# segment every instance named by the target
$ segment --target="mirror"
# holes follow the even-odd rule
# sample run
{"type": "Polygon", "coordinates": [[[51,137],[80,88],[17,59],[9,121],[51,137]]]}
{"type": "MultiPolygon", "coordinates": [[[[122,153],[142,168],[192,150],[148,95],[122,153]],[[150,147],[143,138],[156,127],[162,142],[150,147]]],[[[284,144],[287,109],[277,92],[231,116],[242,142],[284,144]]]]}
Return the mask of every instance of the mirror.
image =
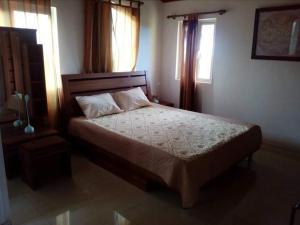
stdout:
{"type": "Polygon", "coordinates": [[[18,96],[24,96],[25,94],[30,96],[29,109],[31,119],[45,122],[47,115],[46,87],[45,83],[43,53],[42,45],[37,45],[36,30],[32,29],[13,28],[5,27],[0,27],[0,106],[0,124],[10,123],[18,118],[18,112],[21,112],[23,118],[27,118],[24,114],[25,110],[22,98],[18,105],[18,96]],[[16,95],[16,92],[23,94],[21,95],[16,95]]]}
{"type": "MultiPolygon", "coordinates": [[[[11,122],[17,118],[17,115],[15,111],[13,110],[9,110],[7,106],[7,100],[8,98],[6,96],[6,87],[4,78],[3,63],[3,58],[1,52],[3,51],[0,51],[0,124],[3,124],[7,122],[11,122]]],[[[1,47],[3,46],[1,45],[0,45],[1,47]]],[[[1,43],[1,38],[0,41],[1,43]]]]}
{"type": "Polygon", "coordinates": [[[4,93],[5,95],[4,88],[4,78],[2,70],[3,70],[2,61],[1,59],[0,62],[0,112],[2,112],[4,105],[5,100],[4,93]]]}

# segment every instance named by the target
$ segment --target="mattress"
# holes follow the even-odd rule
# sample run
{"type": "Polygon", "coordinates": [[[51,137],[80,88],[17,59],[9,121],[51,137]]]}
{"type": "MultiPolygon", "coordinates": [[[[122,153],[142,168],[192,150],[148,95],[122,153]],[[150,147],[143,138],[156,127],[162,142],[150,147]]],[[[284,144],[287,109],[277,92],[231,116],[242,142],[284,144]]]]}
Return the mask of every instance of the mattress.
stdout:
{"type": "Polygon", "coordinates": [[[201,185],[223,172],[231,166],[248,155],[258,150],[261,142],[261,132],[259,127],[254,125],[204,114],[181,110],[156,104],[152,106],[138,109],[122,113],[105,116],[93,119],[87,119],[83,117],[72,118],[69,124],[69,134],[86,141],[121,157],[131,162],[161,178],[166,185],[173,189],[177,190],[181,195],[183,207],[191,207],[198,199],[198,192],[201,185]]]}

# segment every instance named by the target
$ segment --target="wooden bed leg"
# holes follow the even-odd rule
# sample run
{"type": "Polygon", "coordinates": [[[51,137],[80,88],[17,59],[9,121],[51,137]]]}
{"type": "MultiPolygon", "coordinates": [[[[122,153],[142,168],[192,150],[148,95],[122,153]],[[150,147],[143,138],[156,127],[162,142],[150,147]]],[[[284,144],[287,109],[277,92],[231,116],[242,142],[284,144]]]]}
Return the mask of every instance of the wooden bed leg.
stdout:
{"type": "Polygon", "coordinates": [[[253,154],[250,154],[247,158],[247,167],[250,168],[251,168],[253,160],[253,154]]]}

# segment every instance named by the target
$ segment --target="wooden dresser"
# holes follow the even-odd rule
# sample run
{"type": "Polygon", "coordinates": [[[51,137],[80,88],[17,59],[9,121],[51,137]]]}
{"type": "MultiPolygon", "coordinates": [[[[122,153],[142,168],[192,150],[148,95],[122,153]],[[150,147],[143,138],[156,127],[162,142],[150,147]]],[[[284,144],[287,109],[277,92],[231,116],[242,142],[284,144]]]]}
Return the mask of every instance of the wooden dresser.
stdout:
{"type": "Polygon", "coordinates": [[[44,65],[43,46],[37,43],[36,30],[4,27],[0,27],[0,113],[0,124],[6,173],[8,179],[15,177],[21,173],[23,178],[34,190],[40,185],[42,178],[49,177],[52,171],[62,172],[69,176],[71,175],[70,156],[71,148],[68,142],[59,136],[59,132],[48,127],[48,117],[46,87],[44,65]],[[35,128],[34,134],[25,134],[24,129],[27,124],[27,118],[24,99],[24,95],[29,95],[30,99],[28,108],[31,125],[35,128]],[[13,127],[13,121],[17,119],[18,113],[15,111],[20,111],[23,126],[19,128],[13,127]],[[19,104],[15,93],[21,93],[23,97],[19,104]]]}

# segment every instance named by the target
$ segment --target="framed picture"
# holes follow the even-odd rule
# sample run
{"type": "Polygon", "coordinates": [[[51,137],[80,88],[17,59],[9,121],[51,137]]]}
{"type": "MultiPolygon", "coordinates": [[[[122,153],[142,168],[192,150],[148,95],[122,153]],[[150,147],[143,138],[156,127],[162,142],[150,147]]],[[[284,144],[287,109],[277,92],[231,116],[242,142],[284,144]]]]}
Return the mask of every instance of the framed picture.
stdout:
{"type": "Polygon", "coordinates": [[[254,29],[252,52],[252,59],[280,60],[296,61],[300,61],[300,5],[291,5],[289,6],[273,7],[256,9],[254,29]]]}

